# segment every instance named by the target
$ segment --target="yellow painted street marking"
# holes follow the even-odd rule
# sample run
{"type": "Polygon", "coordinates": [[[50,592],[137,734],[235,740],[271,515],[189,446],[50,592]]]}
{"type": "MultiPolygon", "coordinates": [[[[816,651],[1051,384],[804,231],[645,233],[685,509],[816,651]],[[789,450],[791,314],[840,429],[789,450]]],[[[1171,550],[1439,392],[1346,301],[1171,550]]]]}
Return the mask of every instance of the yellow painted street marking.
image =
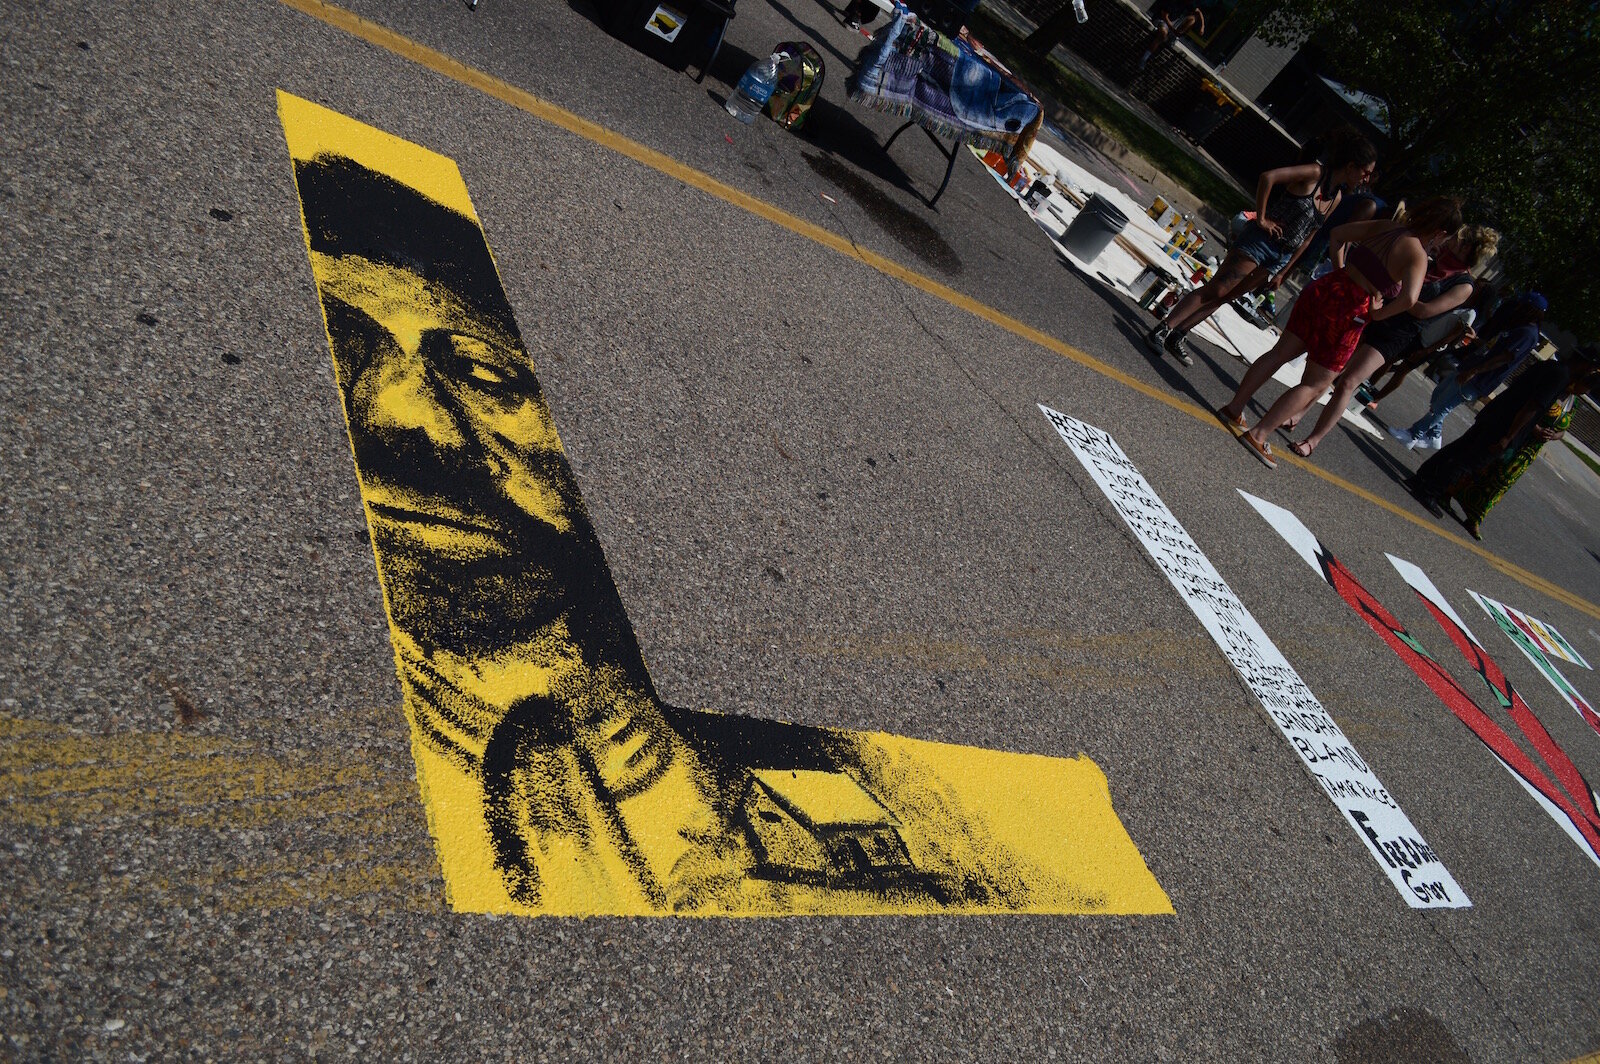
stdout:
{"type": "MultiPolygon", "coordinates": [[[[1205,424],[1221,427],[1212,414],[1156,386],[1151,385],[1004,313],[827,230],[739,190],[651,148],[351,12],[319,0],[279,0],[287,6],[597,144],[848,257],[1121,384],[1205,424]]],[[[1488,550],[1295,455],[1285,454],[1278,460],[1308,471],[1317,477],[1484,559],[1499,572],[1592,618],[1600,619],[1600,607],[1494,554],[1488,550]]]]}

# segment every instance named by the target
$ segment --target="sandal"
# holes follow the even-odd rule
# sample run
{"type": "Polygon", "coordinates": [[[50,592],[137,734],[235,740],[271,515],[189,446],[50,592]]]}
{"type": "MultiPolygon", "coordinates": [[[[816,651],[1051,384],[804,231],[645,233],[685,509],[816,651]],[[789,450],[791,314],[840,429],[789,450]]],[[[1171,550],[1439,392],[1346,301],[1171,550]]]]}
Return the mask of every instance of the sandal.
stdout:
{"type": "Polygon", "coordinates": [[[1277,463],[1270,444],[1266,443],[1257,444],[1247,433],[1242,433],[1238,438],[1260,461],[1270,469],[1277,469],[1277,463]]]}
{"type": "Polygon", "coordinates": [[[1218,419],[1227,427],[1234,430],[1236,434],[1247,430],[1249,426],[1247,421],[1242,414],[1234,417],[1228,416],[1223,408],[1217,408],[1214,412],[1218,419]]]}
{"type": "Polygon", "coordinates": [[[1290,447],[1291,452],[1302,459],[1309,459],[1314,452],[1314,448],[1309,445],[1305,440],[1291,442],[1290,447]]]}

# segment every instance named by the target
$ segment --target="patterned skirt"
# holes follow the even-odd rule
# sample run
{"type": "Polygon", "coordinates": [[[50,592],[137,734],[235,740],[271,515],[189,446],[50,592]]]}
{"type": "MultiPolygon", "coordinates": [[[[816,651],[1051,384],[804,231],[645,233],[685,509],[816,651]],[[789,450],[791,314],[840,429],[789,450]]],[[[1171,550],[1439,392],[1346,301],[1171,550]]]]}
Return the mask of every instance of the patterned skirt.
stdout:
{"type": "MultiPolygon", "coordinates": [[[[1462,506],[1468,522],[1480,522],[1538,456],[1546,441],[1534,439],[1505,454],[1499,459],[1457,485],[1452,494],[1462,506]]],[[[1535,427],[1564,433],[1572,423],[1573,406],[1557,401],[1535,422],[1535,427]]]]}

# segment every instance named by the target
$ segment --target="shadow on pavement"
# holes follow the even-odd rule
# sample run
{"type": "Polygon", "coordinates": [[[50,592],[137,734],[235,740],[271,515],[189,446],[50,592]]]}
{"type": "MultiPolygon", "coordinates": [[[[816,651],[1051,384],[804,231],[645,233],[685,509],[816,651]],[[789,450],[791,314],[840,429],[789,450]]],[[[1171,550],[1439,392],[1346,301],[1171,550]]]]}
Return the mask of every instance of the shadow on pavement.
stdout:
{"type": "MultiPolygon", "coordinates": [[[[805,34],[805,39],[814,46],[837,59],[847,69],[837,73],[831,69],[825,71],[825,78],[835,76],[842,77],[854,69],[856,57],[846,55],[827,41],[819,29],[803,21],[788,7],[777,0],[766,0],[769,6],[783,18],[805,34]]],[[[828,12],[830,18],[838,24],[837,10],[828,4],[819,0],[818,6],[825,8],[828,12]]],[[[858,39],[864,44],[867,38],[862,37],[858,39]]]]}
{"type": "Polygon", "coordinates": [[[567,0],[570,9],[592,23],[598,28],[609,35],[609,31],[607,31],[597,3],[592,0],[567,0]]]}
{"type": "Polygon", "coordinates": [[[954,249],[919,215],[904,208],[876,186],[829,154],[802,153],[802,157],[816,174],[850,197],[893,239],[930,266],[949,277],[962,273],[963,266],[954,249]]]}
{"type": "MultiPolygon", "coordinates": [[[[1231,349],[1225,348],[1210,341],[1196,338],[1192,331],[1187,338],[1189,349],[1202,358],[1215,375],[1217,381],[1231,393],[1237,390],[1250,364],[1231,349]],[[1237,367],[1237,376],[1231,371],[1237,367]]],[[[1255,408],[1259,405],[1252,399],[1251,407],[1255,408]]],[[[1265,412],[1266,406],[1258,406],[1261,411],[1265,412]]]]}
{"type": "Polygon", "coordinates": [[[1181,368],[1168,358],[1154,355],[1145,345],[1146,316],[1142,308],[1106,285],[1099,276],[1085,273],[1063,253],[1058,243],[1051,241],[1061,265],[1083,281],[1085,288],[1102,300],[1115,314],[1113,325],[1146,360],[1172,390],[1185,395],[1203,409],[1210,409],[1210,402],[1184,375],[1181,368]]]}
{"type": "Polygon", "coordinates": [[[1402,487],[1412,474],[1413,470],[1395,458],[1383,443],[1375,441],[1358,430],[1341,425],[1341,431],[1348,435],[1352,442],[1371,462],[1376,468],[1402,487]]]}
{"type": "MultiPolygon", "coordinates": [[[[801,151],[800,155],[815,174],[858,205],[885,233],[927,265],[948,277],[962,272],[962,263],[956,252],[918,212],[908,209],[871,181],[868,176],[927,203],[925,198],[908,175],[883,148],[880,135],[861,122],[849,108],[826,98],[818,97],[796,137],[817,151],[801,151]]],[[[740,48],[725,45],[711,71],[712,77],[732,86],[754,58],[740,48]]],[[[720,107],[725,106],[727,95],[708,89],[706,95],[720,107]]]]}

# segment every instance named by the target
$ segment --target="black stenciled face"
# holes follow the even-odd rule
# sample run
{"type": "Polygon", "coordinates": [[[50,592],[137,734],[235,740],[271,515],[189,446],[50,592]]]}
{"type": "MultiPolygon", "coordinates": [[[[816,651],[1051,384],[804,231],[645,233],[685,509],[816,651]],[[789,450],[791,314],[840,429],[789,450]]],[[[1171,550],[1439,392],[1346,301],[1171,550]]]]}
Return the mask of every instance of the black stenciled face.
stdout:
{"type": "Polygon", "coordinates": [[[531,635],[563,612],[570,600],[569,578],[594,562],[578,492],[521,341],[496,318],[446,286],[398,264],[316,252],[311,256],[325,307],[363,491],[394,621],[426,650],[489,652],[531,635]]]}

